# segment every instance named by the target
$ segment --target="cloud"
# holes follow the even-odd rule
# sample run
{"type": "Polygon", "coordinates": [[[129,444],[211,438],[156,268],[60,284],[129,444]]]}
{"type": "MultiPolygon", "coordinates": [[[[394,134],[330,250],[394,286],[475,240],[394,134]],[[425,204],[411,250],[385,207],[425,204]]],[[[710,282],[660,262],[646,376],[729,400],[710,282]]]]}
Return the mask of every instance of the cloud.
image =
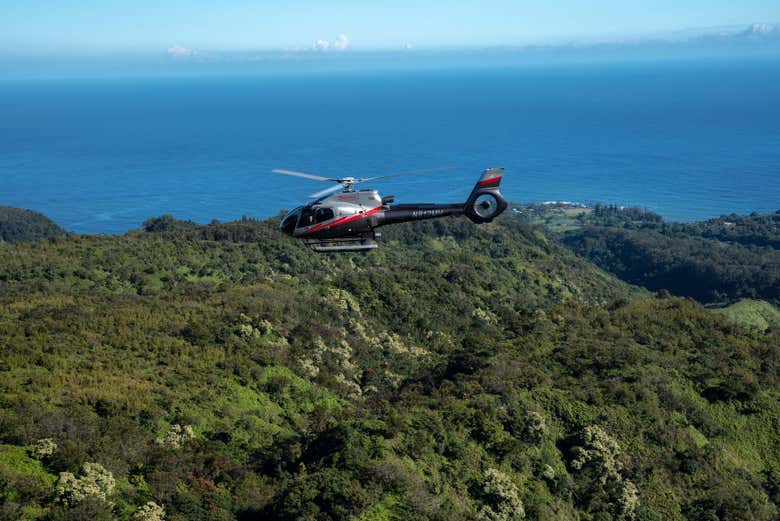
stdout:
{"type": "Polygon", "coordinates": [[[197,55],[197,51],[180,45],[174,45],[167,49],[167,53],[170,57],[177,58],[188,58],[197,55]]]}
{"type": "Polygon", "coordinates": [[[340,34],[334,42],[333,41],[332,47],[336,50],[346,50],[349,46],[349,40],[346,34],[340,34]]]}
{"type": "Polygon", "coordinates": [[[344,51],[348,49],[350,44],[349,39],[346,34],[341,34],[333,41],[323,40],[321,39],[316,41],[314,47],[315,50],[323,52],[330,51],[344,51]]]}

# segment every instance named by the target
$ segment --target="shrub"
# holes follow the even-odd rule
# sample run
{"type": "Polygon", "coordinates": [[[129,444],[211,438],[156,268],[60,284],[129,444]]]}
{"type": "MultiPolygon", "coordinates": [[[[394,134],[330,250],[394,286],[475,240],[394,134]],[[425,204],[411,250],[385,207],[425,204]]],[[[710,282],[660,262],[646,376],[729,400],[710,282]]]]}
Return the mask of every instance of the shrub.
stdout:
{"type": "Polygon", "coordinates": [[[534,411],[529,411],[527,415],[526,423],[524,431],[524,439],[530,443],[539,443],[547,434],[548,430],[543,415],[534,411]]]}
{"type": "Polygon", "coordinates": [[[174,423],[166,434],[156,439],[157,444],[163,447],[171,449],[178,449],[180,448],[195,437],[194,431],[191,425],[182,426],[174,423]]]}
{"type": "Polygon", "coordinates": [[[623,476],[623,466],[621,460],[621,450],[618,444],[608,433],[598,426],[588,426],[579,434],[577,446],[572,449],[573,458],[569,464],[577,472],[581,497],[587,504],[596,505],[597,510],[607,509],[612,518],[618,520],[632,520],[636,518],[636,512],[639,505],[639,496],[637,487],[623,476]]]}
{"type": "Polygon", "coordinates": [[[56,499],[65,506],[74,506],[87,499],[94,499],[106,501],[115,488],[115,479],[111,473],[98,463],[85,463],[82,470],[82,476],[78,478],[70,472],[61,472],[55,490],[56,499]]]}
{"type": "Polygon", "coordinates": [[[151,501],[149,501],[135,512],[133,516],[133,521],[163,521],[165,517],[165,508],[151,501]]]}
{"type": "Polygon", "coordinates": [[[579,438],[580,445],[573,448],[572,452],[574,457],[571,463],[572,468],[578,471],[589,469],[593,471],[601,485],[606,484],[608,480],[619,479],[622,466],[619,460],[620,452],[620,446],[603,429],[597,426],[589,426],[584,429],[579,438]]]}
{"type": "Polygon", "coordinates": [[[56,443],[53,439],[49,438],[44,438],[38,440],[34,445],[32,451],[32,456],[39,460],[42,460],[54,454],[58,447],[56,443]]]}
{"type": "Polygon", "coordinates": [[[509,521],[525,519],[525,511],[518,489],[509,476],[496,469],[488,469],[485,475],[485,480],[482,485],[482,490],[485,497],[485,505],[480,509],[478,516],[480,520],[489,521],[509,521]]]}

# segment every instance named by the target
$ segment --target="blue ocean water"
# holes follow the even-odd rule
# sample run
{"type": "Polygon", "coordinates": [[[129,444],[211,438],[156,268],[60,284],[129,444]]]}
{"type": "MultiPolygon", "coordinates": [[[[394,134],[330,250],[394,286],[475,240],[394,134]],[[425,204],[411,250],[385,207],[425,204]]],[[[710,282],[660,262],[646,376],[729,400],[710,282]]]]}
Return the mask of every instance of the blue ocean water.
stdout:
{"type": "Polygon", "coordinates": [[[502,191],[515,202],[562,200],[646,206],[671,220],[699,220],[726,213],[773,212],[780,209],[780,62],[728,60],[666,63],[522,66],[426,71],[351,71],[153,79],[0,81],[0,204],[37,209],[72,231],[120,233],[138,227],[147,217],[168,213],[200,222],[237,219],[243,214],[264,218],[298,205],[309,194],[325,187],[316,182],[271,174],[272,168],[285,168],[326,175],[373,175],[453,164],[458,170],[390,180],[373,186],[400,202],[450,202],[464,199],[483,167],[506,166],[502,191]]]}

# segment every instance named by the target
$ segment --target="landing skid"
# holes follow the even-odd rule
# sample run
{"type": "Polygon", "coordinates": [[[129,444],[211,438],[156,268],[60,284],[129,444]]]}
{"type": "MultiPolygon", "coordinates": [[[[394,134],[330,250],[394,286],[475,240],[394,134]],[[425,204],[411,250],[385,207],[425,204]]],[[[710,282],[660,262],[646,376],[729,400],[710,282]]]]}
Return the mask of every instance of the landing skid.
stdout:
{"type": "MultiPolygon", "coordinates": [[[[366,251],[375,249],[379,246],[373,237],[367,238],[356,238],[340,238],[316,240],[307,241],[306,245],[316,252],[339,252],[366,251]]],[[[379,234],[375,234],[377,239],[379,234]]]]}

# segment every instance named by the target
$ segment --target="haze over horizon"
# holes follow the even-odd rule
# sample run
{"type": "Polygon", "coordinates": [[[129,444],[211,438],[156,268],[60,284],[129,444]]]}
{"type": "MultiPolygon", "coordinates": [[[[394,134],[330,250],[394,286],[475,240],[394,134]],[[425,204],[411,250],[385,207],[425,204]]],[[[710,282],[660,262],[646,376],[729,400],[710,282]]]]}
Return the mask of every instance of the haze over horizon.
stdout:
{"type": "Polygon", "coordinates": [[[724,0],[705,1],[701,0],[647,2],[610,0],[587,3],[565,0],[539,5],[527,2],[459,0],[444,6],[426,6],[407,0],[396,1],[392,6],[367,4],[353,0],[342,0],[325,4],[302,0],[296,0],[280,5],[254,3],[244,0],[232,0],[216,5],[201,1],[187,2],[176,0],[163,5],[147,0],[131,3],[64,0],[55,5],[39,0],[25,1],[0,1],[0,55],[20,60],[44,57],[97,57],[144,55],[167,52],[176,57],[187,57],[199,53],[283,50],[291,51],[400,50],[411,48],[464,48],[550,44],[575,41],[616,40],[709,27],[739,26],[780,21],[780,3],[764,0],[748,0],[738,4],[724,0]]]}

